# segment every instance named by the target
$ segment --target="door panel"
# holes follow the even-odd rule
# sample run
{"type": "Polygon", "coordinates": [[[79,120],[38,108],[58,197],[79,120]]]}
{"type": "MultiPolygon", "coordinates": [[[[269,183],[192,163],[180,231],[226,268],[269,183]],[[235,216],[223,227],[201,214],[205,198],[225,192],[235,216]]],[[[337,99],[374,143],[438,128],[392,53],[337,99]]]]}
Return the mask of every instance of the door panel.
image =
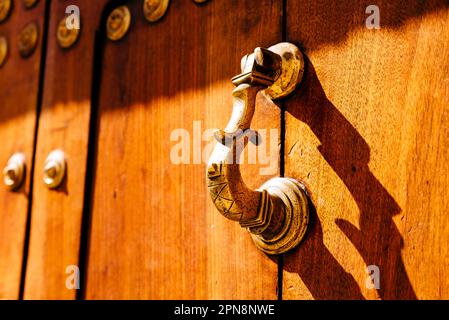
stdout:
{"type": "Polygon", "coordinates": [[[449,83],[447,77],[449,69],[449,19],[447,1],[379,1],[381,28],[370,30],[365,27],[367,1],[305,1],[287,1],[287,40],[302,45],[308,58],[304,81],[297,93],[287,104],[286,124],[285,167],[286,175],[302,180],[307,184],[316,212],[312,226],[299,249],[285,256],[283,279],[283,298],[350,299],[436,299],[449,298],[448,247],[449,228],[446,217],[449,206],[447,194],[449,155],[445,147],[449,142],[449,83]],[[366,285],[368,275],[367,266],[378,266],[381,287],[377,290],[366,285]]]}
{"type": "Polygon", "coordinates": [[[37,142],[32,213],[28,262],[25,285],[25,299],[74,299],[77,292],[66,287],[66,281],[73,270],[66,267],[79,265],[80,245],[85,188],[85,183],[90,121],[95,39],[95,35],[100,23],[103,8],[108,0],[66,0],[51,2],[51,16],[49,26],[48,49],[46,60],[46,70],[44,82],[43,102],[37,142]],[[73,47],[64,50],[58,45],[56,33],[59,24],[66,15],[66,7],[70,5],[78,5],[81,15],[81,31],[77,41],[73,47]],[[43,182],[44,163],[49,153],[56,149],[60,149],[65,153],[67,165],[67,175],[61,187],[50,191],[43,182]],[[67,275],[66,270],[71,271],[67,275]]]}
{"type": "Polygon", "coordinates": [[[0,163],[2,171],[11,156],[16,153],[21,153],[25,156],[26,168],[25,180],[21,187],[15,192],[9,191],[3,184],[3,175],[0,194],[0,299],[15,299],[19,298],[22,265],[29,199],[30,187],[30,175],[34,150],[34,141],[39,91],[39,80],[43,33],[44,25],[45,1],[40,1],[36,6],[27,11],[20,3],[13,6],[8,18],[0,24],[0,36],[6,37],[8,45],[8,55],[0,70],[0,139],[1,143],[0,154],[0,163]],[[38,27],[37,45],[33,53],[26,58],[22,58],[18,50],[19,34],[30,23],[35,23],[38,27]]]}
{"type": "MultiPolygon", "coordinates": [[[[232,105],[232,85],[229,79],[240,72],[240,60],[244,54],[252,52],[257,46],[269,46],[281,41],[282,1],[259,0],[256,7],[249,1],[212,0],[200,6],[190,0],[171,1],[167,15],[159,22],[152,24],[146,22],[142,12],[142,1],[128,1],[132,16],[131,28],[125,38],[117,42],[107,41],[104,48],[101,86],[99,102],[99,127],[88,265],[87,299],[125,299],[129,298],[150,299],[276,299],[277,260],[266,256],[255,248],[248,233],[235,223],[226,221],[216,210],[208,195],[205,182],[205,166],[194,152],[199,144],[206,147],[208,141],[199,142],[194,138],[201,135],[205,129],[224,128],[230,116],[232,105]],[[170,156],[176,142],[170,141],[171,134],[177,129],[188,133],[191,151],[190,164],[175,165],[170,156]]],[[[276,129],[279,134],[280,122],[280,109],[260,98],[254,128],[276,129]]],[[[245,165],[244,177],[251,187],[258,187],[270,177],[259,175],[260,165],[245,165]]],[[[271,176],[277,176],[280,170],[275,169],[271,176]]]]}
{"type": "Polygon", "coordinates": [[[23,279],[25,299],[75,299],[77,292],[66,287],[69,266],[83,267],[87,258],[87,278],[81,291],[90,299],[277,299],[279,280],[283,283],[283,299],[449,299],[447,210],[448,154],[444,148],[449,141],[449,5],[447,1],[376,1],[380,11],[380,29],[366,28],[368,0],[339,1],[277,0],[245,1],[211,0],[200,5],[191,0],[172,1],[164,18],[152,24],[143,17],[143,0],[117,1],[60,0],[51,2],[45,74],[39,86],[46,1],[27,9],[17,0],[9,18],[0,25],[0,36],[6,36],[10,48],[6,62],[0,69],[0,164],[5,165],[13,153],[24,153],[27,162],[25,183],[15,192],[0,187],[0,298],[19,298],[23,279]],[[243,164],[245,182],[254,189],[281,172],[279,154],[282,148],[285,175],[305,182],[313,205],[311,227],[299,248],[284,256],[282,279],[278,279],[278,260],[257,250],[246,231],[218,214],[206,190],[205,165],[214,140],[207,129],[224,128],[231,114],[233,86],[229,79],[239,73],[240,58],[259,46],[269,46],[284,40],[300,45],[307,59],[304,81],[286,104],[285,120],[279,107],[259,97],[253,128],[267,134],[260,148],[272,153],[270,142],[276,144],[274,163],[243,164]],[[125,4],[131,9],[131,28],[119,42],[96,38],[102,19],[113,7],[106,3],[125,4]],[[61,49],[55,35],[68,5],[80,6],[82,34],[72,48],[61,49]],[[68,172],[61,187],[51,190],[43,184],[44,161],[51,151],[58,149],[65,152],[68,172]],[[27,59],[19,56],[18,35],[29,22],[37,22],[39,33],[37,49],[27,59]],[[182,163],[176,163],[181,139],[189,153],[182,163]],[[379,289],[372,289],[368,272],[379,277],[379,289]],[[38,129],[36,125],[39,96],[43,97],[38,129]],[[285,121],[285,141],[282,147],[281,123],[285,121]],[[101,64],[95,65],[95,51],[99,49],[101,64]],[[27,221],[30,234],[26,244],[27,221]]]}

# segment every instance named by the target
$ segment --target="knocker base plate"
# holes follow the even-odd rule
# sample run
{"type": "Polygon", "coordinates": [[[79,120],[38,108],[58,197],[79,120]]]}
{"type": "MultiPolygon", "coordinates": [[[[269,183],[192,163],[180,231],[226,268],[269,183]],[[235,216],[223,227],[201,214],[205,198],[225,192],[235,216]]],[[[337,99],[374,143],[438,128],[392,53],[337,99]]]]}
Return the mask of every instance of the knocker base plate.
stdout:
{"type": "Polygon", "coordinates": [[[273,100],[283,98],[291,94],[302,80],[304,72],[304,59],[302,54],[298,47],[290,43],[284,42],[275,45],[267,49],[279,55],[282,59],[281,74],[279,78],[269,87],[262,92],[273,100]]]}
{"type": "Polygon", "coordinates": [[[255,245],[261,250],[268,254],[274,255],[284,253],[296,247],[302,240],[306,232],[309,221],[308,199],[305,191],[305,187],[296,180],[289,178],[273,178],[265,183],[259,190],[265,190],[274,197],[280,198],[284,204],[285,214],[285,220],[283,229],[274,239],[265,239],[260,235],[251,234],[255,245]]]}

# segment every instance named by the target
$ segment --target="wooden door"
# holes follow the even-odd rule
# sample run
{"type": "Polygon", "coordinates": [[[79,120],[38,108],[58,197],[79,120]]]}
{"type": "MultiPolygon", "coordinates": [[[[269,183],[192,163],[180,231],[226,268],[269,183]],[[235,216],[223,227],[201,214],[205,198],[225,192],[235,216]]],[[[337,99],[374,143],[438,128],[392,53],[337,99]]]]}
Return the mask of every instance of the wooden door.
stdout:
{"type": "Polygon", "coordinates": [[[41,0],[29,9],[16,0],[9,16],[0,23],[0,37],[4,37],[9,47],[5,62],[0,60],[0,164],[5,165],[14,153],[24,153],[26,164],[26,181],[14,192],[0,187],[0,298],[57,299],[449,299],[447,199],[449,157],[445,147],[449,142],[449,3],[445,0],[416,1],[378,0],[376,4],[363,0],[244,0],[172,0],[159,21],[147,21],[143,0],[41,0]],[[304,79],[292,96],[276,105],[260,94],[252,128],[267,134],[258,148],[268,155],[270,163],[242,164],[243,179],[254,189],[272,177],[284,175],[304,182],[311,200],[311,221],[306,236],[298,248],[279,257],[269,256],[256,249],[248,233],[237,224],[221,217],[210,199],[205,181],[206,162],[214,142],[213,129],[223,129],[231,116],[233,85],[229,79],[240,72],[240,58],[258,47],[268,47],[286,40],[300,46],[306,61],[304,79]],[[80,7],[81,33],[72,46],[62,49],[56,36],[69,5],[80,7]],[[67,171],[61,187],[50,189],[43,183],[45,159],[54,150],[64,151],[67,171]],[[22,57],[19,52],[19,34],[28,23],[37,24],[37,46],[22,57]],[[81,272],[81,288],[67,287],[67,280],[74,267],[81,272]]]}
{"type": "MultiPolygon", "coordinates": [[[[143,1],[124,1],[131,14],[131,26],[125,37],[118,41],[106,41],[104,45],[99,103],[99,122],[93,190],[93,197],[86,290],[86,299],[275,299],[277,295],[278,274],[276,258],[270,258],[256,249],[248,233],[235,223],[226,221],[217,212],[208,195],[205,182],[205,165],[197,151],[213,139],[210,135],[203,143],[200,138],[206,129],[224,128],[232,110],[232,85],[229,78],[239,73],[240,57],[260,46],[268,46],[282,41],[282,1],[260,0],[255,7],[252,1],[213,0],[200,5],[191,0],[171,1],[165,17],[156,23],[148,23],[143,14],[143,1]],[[176,144],[176,133],[180,131],[188,133],[191,152],[186,164],[174,164],[170,157],[171,150],[176,144]],[[175,131],[175,141],[170,140],[175,131]]],[[[280,108],[261,99],[258,107],[256,128],[280,129],[280,108]]],[[[247,165],[245,176],[251,187],[258,187],[268,176],[259,177],[259,167],[247,165]]]]}
{"type": "Polygon", "coordinates": [[[366,9],[373,2],[361,0],[342,1],[288,0],[287,5],[287,40],[301,45],[308,58],[304,81],[297,93],[287,102],[285,153],[285,173],[306,183],[316,210],[311,229],[299,249],[285,256],[283,275],[283,299],[449,299],[448,265],[449,257],[447,241],[449,234],[447,215],[449,204],[447,194],[448,177],[449,109],[449,13],[447,1],[376,1],[380,14],[380,29],[367,29],[364,22],[372,12],[366,9]],[[370,265],[371,274],[378,266],[379,288],[372,288],[367,269],[370,265]]]}
{"type": "Polygon", "coordinates": [[[0,35],[7,45],[6,55],[1,59],[0,74],[0,163],[2,170],[12,155],[18,153],[25,157],[25,173],[23,183],[14,191],[7,190],[2,181],[0,192],[0,299],[18,299],[21,291],[21,282],[22,268],[26,239],[27,219],[29,207],[29,200],[34,153],[35,132],[39,98],[39,89],[41,66],[41,56],[43,51],[45,30],[45,1],[41,1],[31,8],[26,8],[17,0],[10,8],[7,15],[2,7],[2,21],[0,25],[0,35]],[[20,36],[24,29],[31,24],[35,26],[37,32],[35,45],[20,36]],[[22,42],[26,42],[24,48],[29,48],[25,58],[20,54],[19,47],[22,42]]]}

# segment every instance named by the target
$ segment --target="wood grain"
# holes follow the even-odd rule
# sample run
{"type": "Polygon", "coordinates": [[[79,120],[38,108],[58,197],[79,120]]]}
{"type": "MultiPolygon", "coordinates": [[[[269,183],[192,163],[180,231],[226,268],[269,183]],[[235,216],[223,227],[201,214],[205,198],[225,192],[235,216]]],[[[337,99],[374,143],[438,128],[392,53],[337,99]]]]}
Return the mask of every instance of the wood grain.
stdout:
{"type": "MultiPolygon", "coordinates": [[[[175,165],[170,159],[171,148],[178,142],[170,141],[170,134],[177,129],[186,129],[190,136],[190,144],[200,122],[199,136],[205,129],[224,128],[231,113],[233,87],[229,79],[239,73],[240,58],[258,46],[269,46],[281,41],[281,1],[260,0],[255,7],[251,1],[214,0],[200,6],[189,0],[172,1],[167,14],[159,23],[149,24],[142,16],[141,1],[129,1],[133,19],[130,31],[124,39],[117,43],[107,42],[104,49],[99,111],[100,117],[87,282],[87,299],[276,299],[277,261],[266,256],[255,248],[248,233],[237,224],[226,220],[217,212],[207,194],[204,163],[194,164],[193,148],[190,158],[191,164],[175,165]]],[[[278,129],[275,140],[277,148],[280,120],[280,109],[260,98],[254,128],[278,129]]],[[[259,165],[245,167],[245,178],[250,186],[258,187],[271,176],[260,176],[259,165]]],[[[205,148],[209,140],[200,144],[205,148]]],[[[276,168],[272,175],[279,175],[276,168]]]]}
{"type": "Polygon", "coordinates": [[[72,0],[52,1],[49,28],[48,47],[42,109],[39,128],[37,145],[29,251],[24,299],[75,299],[77,290],[69,290],[66,286],[66,268],[71,265],[78,266],[79,262],[81,229],[85,189],[85,183],[91,104],[92,79],[95,33],[99,27],[103,7],[107,1],[72,0]],[[81,32],[78,41],[73,48],[64,50],[59,47],[56,36],[57,27],[65,15],[65,10],[68,5],[77,5],[81,12],[81,32]],[[55,149],[63,150],[67,158],[68,175],[62,186],[56,190],[50,190],[43,184],[43,165],[48,154],[55,149]]]}
{"type": "Polygon", "coordinates": [[[288,1],[287,40],[302,45],[308,57],[304,82],[301,88],[287,104],[285,162],[286,175],[303,180],[307,185],[316,208],[315,221],[306,239],[298,250],[285,256],[283,283],[283,299],[449,299],[448,241],[449,229],[446,216],[449,206],[447,194],[449,158],[446,148],[449,142],[449,14],[447,1],[377,1],[381,15],[381,30],[367,30],[365,25],[367,1],[305,1],[288,1]],[[380,290],[366,288],[368,265],[377,265],[380,270],[380,290]]]}
{"type": "Polygon", "coordinates": [[[19,299],[22,264],[30,188],[30,171],[34,148],[34,142],[36,118],[36,112],[38,104],[39,78],[42,42],[42,33],[44,17],[44,0],[41,3],[32,10],[24,10],[20,5],[14,7],[8,19],[0,25],[0,36],[6,36],[9,44],[9,52],[7,60],[0,70],[0,139],[1,143],[0,154],[0,164],[2,169],[14,153],[21,152],[26,156],[26,181],[17,192],[9,192],[2,183],[0,191],[0,299],[19,299]],[[35,22],[39,26],[40,34],[37,48],[27,60],[20,57],[17,44],[20,31],[30,22],[35,22]]]}

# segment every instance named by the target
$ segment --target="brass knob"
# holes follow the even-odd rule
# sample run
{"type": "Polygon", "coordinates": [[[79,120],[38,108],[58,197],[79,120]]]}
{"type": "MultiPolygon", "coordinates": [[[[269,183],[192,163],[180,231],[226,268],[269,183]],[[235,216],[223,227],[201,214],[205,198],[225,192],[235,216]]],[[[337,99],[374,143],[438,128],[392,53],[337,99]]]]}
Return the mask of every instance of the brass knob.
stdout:
{"type": "Polygon", "coordinates": [[[3,179],[4,183],[8,189],[13,191],[18,189],[22,184],[24,180],[25,176],[25,158],[23,154],[17,153],[12,156],[9,160],[6,166],[3,171],[3,179]]]}
{"type": "Polygon", "coordinates": [[[67,18],[63,18],[60,22],[57,31],[57,38],[59,46],[64,49],[67,49],[73,46],[76,42],[78,38],[80,33],[80,29],[74,28],[71,29],[67,28],[67,18]]]}
{"type": "Polygon", "coordinates": [[[165,14],[168,8],[169,2],[169,0],[145,0],[144,3],[144,15],[146,19],[150,22],[155,22],[161,19],[165,14]]]}
{"type": "Polygon", "coordinates": [[[11,0],[0,0],[0,23],[6,20],[8,17],[10,13],[12,5],[11,0]]]}
{"type": "Polygon", "coordinates": [[[54,150],[56,151],[51,152],[47,158],[44,164],[44,178],[43,180],[46,186],[50,189],[55,189],[59,187],[62,183],[65,177],[66,173],[66,160],[63,151],[59,150],[54,150]]]}
{"type": "Polygon", "coordinates": [[[8,43],[6,37],[0,37],[0,67],[2,67],[6,60],[8,53],[8,43]]]}
{"type": "Polygon", "coordinates": [[[23,3],[26,9],[30,9],[36,5],[38,1],[39,0],[23,0],[23,3]]]}
{"type": "Polygon", "coordinates": [[[20,55],[24,58],[28,57],[33,53],[37,46],[38,42],[39,34],[39,30],[38,25],[34,23],[30,23],[22,30],[19,36],[18,46],[20,55]]]}
{"type": "Polygon", "coordinates": [[[121,39],[125,36],[129,29],[131,21],[131,13],[128,7],[123,5],[113,10],[109,16],[106,23],[106,29],[108,38],[113,41],[117,41],[121,39]]]}

